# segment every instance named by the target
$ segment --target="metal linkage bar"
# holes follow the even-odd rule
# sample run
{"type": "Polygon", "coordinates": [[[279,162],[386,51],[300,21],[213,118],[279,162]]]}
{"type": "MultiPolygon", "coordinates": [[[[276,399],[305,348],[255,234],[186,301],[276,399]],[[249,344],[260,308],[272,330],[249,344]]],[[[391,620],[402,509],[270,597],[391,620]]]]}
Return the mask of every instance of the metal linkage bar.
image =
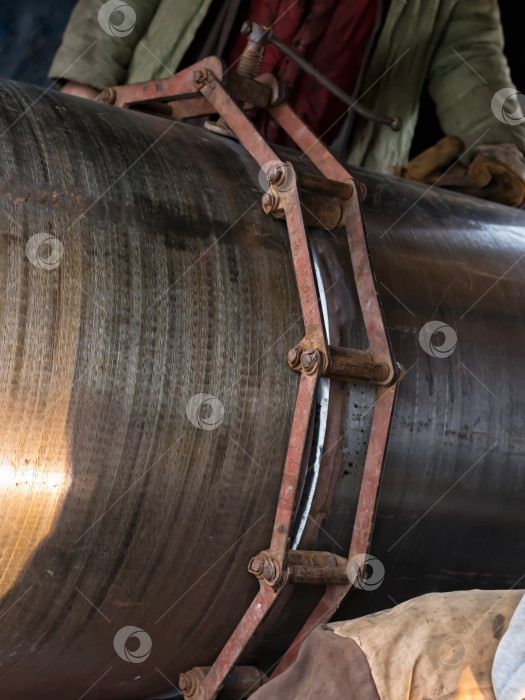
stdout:
{"type": "Polygon", "coordinates": [[[97,99],[103,103],[125,108],[135,107],[140,105],[145,107],[157,102],[166,102],[170,100],[190,102],[195,104],[194,113],[184,115],[187,117],[213,113],[210,103],[204,98],[196,86],[194,80],[194,72],[197,68],[203,71],[210,70],[219,80],[223,77],[224,69],[223,62],[218,57],[212,56],[169,77],[155,81],[149,81],[107,88],[101,92],[97,99]]]}
{"type": "MultiPolygon", "coordinates": [[[[378,389],[368,449],[366,457],[348,560],[350,561],[354,556],[368,552],[373,526],[382,467],[393,410],[397,384],[386,387],[382,387],[378,389]]],[[[290,647],[280,661],[273,673],[272,678],[286,670],[295,660],[303,642],[314,628],[329,621],[336,611],[344,598],[352,587],[353,582],[349,580],[345,584],[327,586],[326,591],[290,647]]]]}
{"type": "Polygon", "coordinates": [[[355,186],[355,181],[343,165],[338,161],[324,144],[286,103],[269,108],[270,113],[303,152],[326,178],[344,183],[354,184],[355,195],[345,201],[343,219],[347,234],[356,286],[369,342],[369,349],[376,363],[385,363],[389,369],[388,377],[381,384],[390,384],[400,375],[391,351],[371,265],[364,227],[360,193],[362,188],[355,186]]]}
{"type": "MultiPolygon", "coordinates": [[[[374,519],[380,478],[398,382],[403,373],[392,357],[369,257],[360,202],[362,188],[287,104],[275,104],[278,92],[271,79],[256,83],[251,69],[225,86],[222,61],[212,56],[167,79],[109,89],[102,94],[102,101],[121,106],[170,104],[175,105],[170,116],[216,113],[265,171],[270,185],[262,203],[266,212],[286,221],[305,330],[304,339],[288,353],[288,363],[293,370],[300,372],[300,381],[270,546],[250,560],[248,570],[259,579],[259,591],[212,666],[208,668],[197,667],[181,675],[178,683],[186,698],[194,700],[214,700],[223,688],[244,688],[254,673],[254,668],[236,666],[248,642],[258,629],[288,583],[326,586],[326,592],[273,674],[278,674],[292,663],[302,642],[316,625],[329,619],[352,586],[348,573],[348,562],[354,555],[368,552],[374,519]],[[306,441],[320,376],[349,381],[364,381],[379,385],[348,560],[329,552],[289,551],[301,476],[309,458],[306,441]],[[368,350],[334,347],[327,344],[305,225],[346,229],[355,281],[369,342],[368,350]],[[247,102],[256,103],[255,96],[320,171],[321,175],[297,174],[290,163],[283,163],[238,105],[247,102]]],[[[253,690],[263,681],[258,675],[253,690]]]]}

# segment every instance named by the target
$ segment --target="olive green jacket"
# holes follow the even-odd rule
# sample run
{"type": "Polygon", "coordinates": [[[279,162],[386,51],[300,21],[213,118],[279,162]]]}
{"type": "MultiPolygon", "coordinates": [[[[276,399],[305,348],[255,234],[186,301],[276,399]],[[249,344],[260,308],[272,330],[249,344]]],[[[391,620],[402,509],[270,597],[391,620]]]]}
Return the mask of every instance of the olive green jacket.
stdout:
{"type": "MultiPolygon", "coordinates": [[[[360,102],[376,111],[403,118],[404,125],[400,133],[359,118],[355,122],[348,150],[348,159],[352,164],[380,170],[403,164],[407,161],[417,119],[421,92],[426,79],[444,134],[460,136],[468,149],[478,144],[512,142],[525,152],[525,122],[510,126],[494,117],[491,107],[492,98],[499,89],[512,86],[508,66],[503,53],[503,38],[497,0],[392,0],[362,82],[360,102]]],[[[210,6],[212,0],[128,0],[133,10],[127,24],[121,25],[122,15],[112,15],[109,20],[127,28],[137,17],[133,30],[125,36],[112,36],[107,20],[105,31],[97,19],[101,0],[80,0],[75,8],[50,71],[50,78],[72,80],[101,89],[108,86],[165,77],[175,70],[192,41],[210,6]]]]}

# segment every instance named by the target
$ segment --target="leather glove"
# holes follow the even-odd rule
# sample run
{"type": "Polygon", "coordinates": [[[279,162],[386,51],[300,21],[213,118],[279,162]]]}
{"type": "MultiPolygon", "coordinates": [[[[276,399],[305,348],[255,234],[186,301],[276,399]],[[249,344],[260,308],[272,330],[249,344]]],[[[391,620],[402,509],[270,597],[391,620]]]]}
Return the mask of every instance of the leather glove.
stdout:
{"type": "Polygon", "coordinates": [[[465,145],[458,137],[446,136],[435,145],[419,155],[404,166],[394,168],[394,173],[399,176],[408,179],[447,188],[467,194],[516,207],[521,207],[525,198],[525,158],[515,144],[482,145],[473,150],[473,159],[467,167],[458,161],[465,145]]]}

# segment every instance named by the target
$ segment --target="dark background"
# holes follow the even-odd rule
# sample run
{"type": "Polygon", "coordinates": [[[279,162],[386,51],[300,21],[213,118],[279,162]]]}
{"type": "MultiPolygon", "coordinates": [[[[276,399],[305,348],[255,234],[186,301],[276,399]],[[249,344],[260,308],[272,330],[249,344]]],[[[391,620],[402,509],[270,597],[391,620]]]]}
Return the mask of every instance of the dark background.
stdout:
{"type": "MultiPolygon", "coordinates": [[[[48,87],[50,83],[47,78],[47,72],[52,59],[60,43],[62,33],[77,0],[20,0],[16,2],[0,0],[0,77],[13,79],[48,87]]],[[[522,39],[522,4],[513,0],[500,0],[502,20],[506,41],[505,51],[511,68],[512,77],[519,91],[525,93],[525,45],[522,39]]],[[[435,113],[432,101],[426,91],[422,97],[421,111],[412,149],[412,155],[435,143],[442,135],[435,113]]]]}
{"type": "Polygon", "coordinates": [[[52,59],[60,43],[62,34],[77,0],[0,0],[0,77],[8,78],[48,87],[47,73],[52,59]]]}

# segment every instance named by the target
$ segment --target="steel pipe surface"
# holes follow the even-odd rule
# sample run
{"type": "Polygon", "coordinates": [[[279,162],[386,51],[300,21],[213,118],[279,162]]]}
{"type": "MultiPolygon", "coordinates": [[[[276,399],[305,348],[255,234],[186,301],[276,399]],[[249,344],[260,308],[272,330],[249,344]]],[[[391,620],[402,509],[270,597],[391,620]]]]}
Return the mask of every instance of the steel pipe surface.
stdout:
{"type": "MultiPolygon", "coordinates": [[[[0,110],[1,139],[0,384],[0,688],[8,700],[140,699],[171,689],[181,671],[211,664],[256,592],[258,583],[246,572],[249,559],[269,544],[298,383],[287,363],[287,352],[302,339],[301,314],[284,224],[262,213],[258,168],[239,144],[196,128],[2,80],[0,110]]],[[[349,595],[342,617],[382,609],[421,592],[473,587],[498,588],[518,585],[522,574],[525,411],[523,371],[525,280],[525,215],[518,211],[356,170],[369,190],[364,207],[373,261],[396,359],[406,367],[395,410],[371,552],[384,566],[384,581],[349,595]]],[[[302,547],[346,556],[372,412],[374,387],[332,381],[311,436],[317,479],[306,478],[301,509],[302,547]],[[325,449],[320,471],[315,446],[321,434],[325,449]]],[[[310,232],[331,345],[365,350],[366,340],[354,290],[344,232],[310,232]]],[[[242,661],[265,670],[278,658],[323,589],[296,589],[283,596],[288,606],[271,618],[242,661]]]]}

